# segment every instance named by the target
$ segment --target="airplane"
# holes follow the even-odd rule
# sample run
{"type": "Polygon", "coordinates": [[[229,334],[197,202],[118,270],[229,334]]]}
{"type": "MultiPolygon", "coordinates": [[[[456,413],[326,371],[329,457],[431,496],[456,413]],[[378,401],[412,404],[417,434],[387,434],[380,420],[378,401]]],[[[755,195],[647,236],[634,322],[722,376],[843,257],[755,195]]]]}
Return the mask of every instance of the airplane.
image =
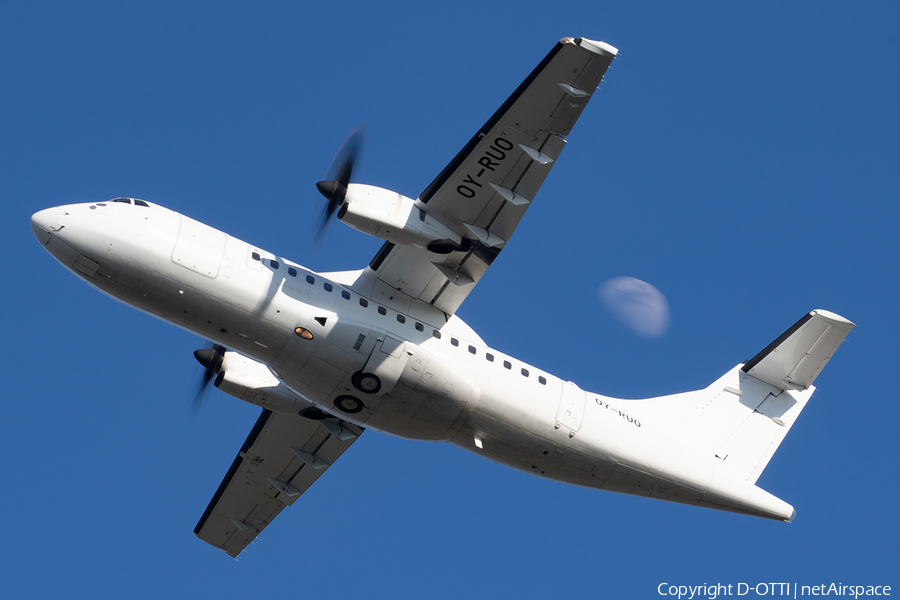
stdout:
{"type": "Polygon", "coordinates": [[[336,211],[338,220],[385,242],[365,269],[321,274],[154,203],[127,197],[45,209],[30,218],[34,236],[55,259],[82,280],[115,299],[205,338],[214,345],[193,353],[205,369],[204,378],[229,395],[260,407],[262,412],[193,531],[198,537],[235,558],[287,507],[293,504],[368,428],[409,439],[446,442],[517,470],[565,483],[789,522],[796,514],[793,507],[755,484],[813,393],[813,382],[855,324],[827,310],[812,310],[749,361],[738,364],[704,389],[642,400],[623,400],[588,391],[491,347],[456,314],[460,306],[504,248],[566,144],[566,138],[619,50],[607,43],[581,38],[563,38],[416,200],[379,187],[350,182],[360,137],[353,134],[339,153],[330,178],[316,185],[327,200],[325,223],[336,211]]]}

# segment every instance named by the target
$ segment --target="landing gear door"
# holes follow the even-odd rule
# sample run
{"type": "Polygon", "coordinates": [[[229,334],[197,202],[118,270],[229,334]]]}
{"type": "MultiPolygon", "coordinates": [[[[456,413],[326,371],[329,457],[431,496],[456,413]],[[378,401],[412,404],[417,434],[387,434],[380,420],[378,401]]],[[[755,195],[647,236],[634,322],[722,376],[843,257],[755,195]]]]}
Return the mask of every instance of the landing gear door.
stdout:
{"type": "Polygon", "coordinates": [[[561,429],[567,430],[569,437],[573,437],[581,427],[583,420],[586,404],[586,396],[585,392],[572,382],[563,382],[560,402],[555,427],[561,429]]]}
{"type": "Polygon", "coordinates": [[[409,355],[405,350],[406,342],[385,333],[382,338],[378,340],[370,357],[363,370],[367,374],[375,375],[380,383],[380,387],[375,393],[379,395],[385,395],[391,392],[399,379],[408,361],[409,355]]]}

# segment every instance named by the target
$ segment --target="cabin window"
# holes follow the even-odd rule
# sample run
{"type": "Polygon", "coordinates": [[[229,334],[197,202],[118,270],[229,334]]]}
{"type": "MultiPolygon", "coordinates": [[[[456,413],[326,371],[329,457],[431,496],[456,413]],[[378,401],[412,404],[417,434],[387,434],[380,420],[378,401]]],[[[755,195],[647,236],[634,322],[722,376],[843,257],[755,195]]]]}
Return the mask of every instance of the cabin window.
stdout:
{"type": "Polygon", "coordinates": [[[288,274],[292,277],[296,277],[297,275],[297,271],[295,268],[291,267],[289,267],[288,270],[288,274]]]}
{"type": "Polygon", "coordinates": [[[306,282],[310,284],[314,284],[315,282],[314,276],[308,275],[306,277],[306,282]]]}
{"type": "Polygon", "coordinates": [[[362,298],[360,298],[359,301],[360,306],[365,307],[363,308],[368,307],[368,302],[366,299],[362,298]]]}
{"type": "Polygon", "coordinates": [[[468,349],[469,353],[474,354],[472,355],[476,354],[476,349],[474,346],[470,345],[469,344],[468,349]]]}
{"type": "Polygon", "coordinates": [[[503,366],[507,369],[511,369],[511,363],[508,361],[504,361],[503,364],[503,366]]]}
{"type": "Polygon", "coordinates": [[[442,336],[440,331],[436,329],[434,330],[433,331],[433,337],[437,339],[441,339],[442,336]]]}
{"type": "Polygon", "coordinates": [[[400,323],[405,323],[406,320],[404,315],[398,314],[397,317],[397,321],[400,323]]]}
{"type": "Polygon", "coordinates": [[[254,251],[251,255],[252,259],[256,261],[260,261],[261,258],[259,253],[254,251]]]}
{"type": "Polygon", "coordinates": [[[494,355],[490,353],[486,353],[485,357],[488,362],[493,362],[494,360],[494,355]]]}
{"type": "Polygon", "coordinates": [[[422,323],[418,322],[416,322],[415,325],[415,329],[418,331],[423,332],[424,330],[424,326],[422,323]]]}
{"type": "Polygon", "coordinates": [[[543,376],[539,376],[538,379],[540,384],[545,385],[547,384],[547,381],[545,377],[543,376]]]}
{"type": "Polygon", "coordinates": [[[345,290],[342,290],[341,295],[343,299],[349,300],[350,298],[351,297],[349,292],[345,290]]]}
{"type": "Polygon", "coordinates": [[[529,377],[529,372],[527,369],[523,368],[521,370],[521,374],[526,377],[529,377]]]}
{"type": "Polygon", "coordinates": [[[272,268],[277,270],[278,269],[280,265],[277,261],[273,260],[270,260],[270,265],[272,268]]]}
{"type": "Polygon", "coordinates": [[[382,306],[378,306],[377,311],[380,315],[386,315],[387,313],[386,308],[382,306]]]}
{"type": "Polygon", "coordinates": [[[327,283],[324,283],[324,288],[326,292],[332,292],[333,290],[333,286],[329,283],[325,282],[327,283]]]}
{"type": "Polygon", "coordinates": [[[459,345],[459,341],[455,338],[451,338],[451,345],[455,347],[458,347],[459,345]]]}

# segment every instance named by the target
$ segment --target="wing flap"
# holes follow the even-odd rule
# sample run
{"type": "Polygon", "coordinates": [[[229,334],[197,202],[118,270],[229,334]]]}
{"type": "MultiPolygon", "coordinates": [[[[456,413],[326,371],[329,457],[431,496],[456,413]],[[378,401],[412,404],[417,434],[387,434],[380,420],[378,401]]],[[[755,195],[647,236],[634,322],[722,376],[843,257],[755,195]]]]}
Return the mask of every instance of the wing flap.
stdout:
{"type": "MultiPolygon", "coordinates": [[[[341,440],[334,436],[316,420],[264,410],[255,425],[193,532],[201,539],[235,557],[286,507],[294,503],[343,453],[357,438],[341,440]],[[302,459],[304,454],[320,458],[327,466],[315,469],[302,459]]],[[[358,436],[363,429],[346,423],[340,424],[358,436]]]]}

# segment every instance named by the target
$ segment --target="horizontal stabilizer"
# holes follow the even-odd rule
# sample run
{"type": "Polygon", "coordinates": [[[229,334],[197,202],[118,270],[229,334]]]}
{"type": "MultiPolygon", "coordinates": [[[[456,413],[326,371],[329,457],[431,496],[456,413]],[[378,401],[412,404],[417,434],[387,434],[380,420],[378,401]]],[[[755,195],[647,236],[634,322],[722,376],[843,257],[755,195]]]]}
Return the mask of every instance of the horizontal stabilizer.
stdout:
{"type": "Polygon", "coordinates": [[[838,315],[824,310],[814,310],[803,317],[770,345],[743,366],[742,370],[749,375],[782,390],[805,390],[810,386],[853,327],[853,323],[838,315]]]}

